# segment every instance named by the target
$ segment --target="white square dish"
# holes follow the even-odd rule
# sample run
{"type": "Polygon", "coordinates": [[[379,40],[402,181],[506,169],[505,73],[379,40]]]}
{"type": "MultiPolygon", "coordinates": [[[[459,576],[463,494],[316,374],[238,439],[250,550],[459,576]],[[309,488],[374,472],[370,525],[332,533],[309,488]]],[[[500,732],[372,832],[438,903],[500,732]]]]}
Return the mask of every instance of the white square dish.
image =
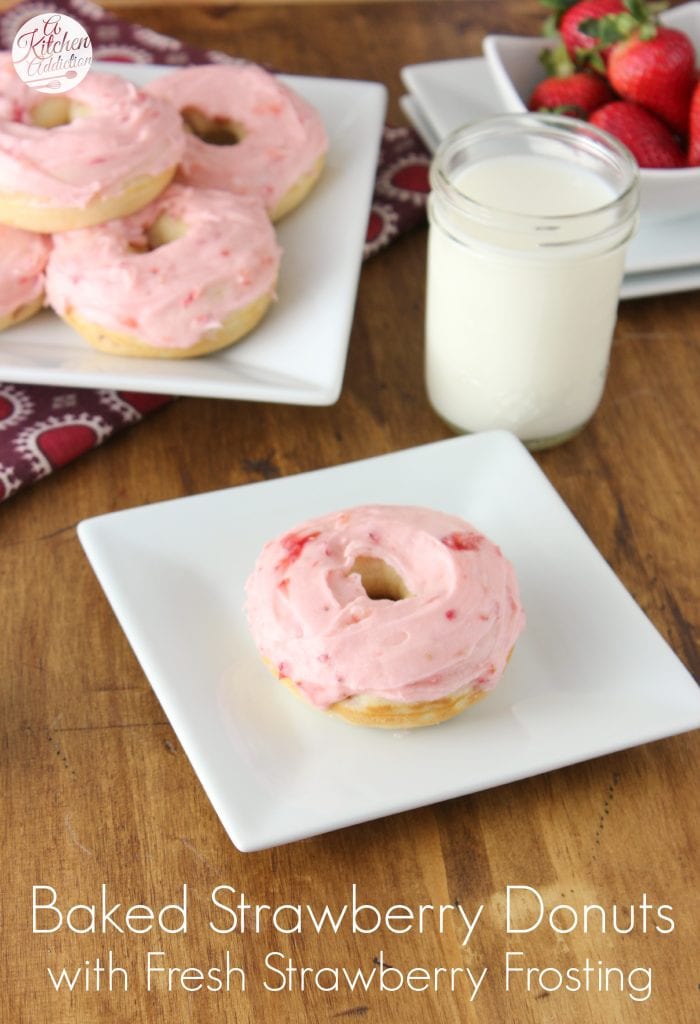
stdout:
{"type": "MultiPolygon", "coordinates": [[[[255,331],[236,345],[207,357],[182,360],[154,360],[117,357],[98,352],[49,310],[2,333],[0,341],[0,380],[7,382],[102,388],[326,406],[336,401],[341,390],[386,106],[386,88],[379,83],[292,76],[279,77],[317,108],[326,126],[330,141],[326,167],[320,181],[306,201],[276,226],[283,254],[277,301],[255,331]]],[[[96,64],[96,69],[122,75],[140,86],[173,69],[150,65],[96,64]]]]}
{"type": "Polygon", "coordinates": [[[118,619],[229,836],[242,852],[262,849],[491,787],[700,726],[700,690],[588,539],[524,447],[511,434],[496,432],[459,438],[320,471],[117,512],[80,523],[79,538],[118,619]],[[516,566],[528,622],[501,683],[486,699],[459,717],[436,727],[397,732],[355,727],[304,705],[277,683],[261,662],[248,631],[243,609],[245,581],[264,542],[311,516],[364,503],[426,504],[463,516],[496,541],[516,566]]]}

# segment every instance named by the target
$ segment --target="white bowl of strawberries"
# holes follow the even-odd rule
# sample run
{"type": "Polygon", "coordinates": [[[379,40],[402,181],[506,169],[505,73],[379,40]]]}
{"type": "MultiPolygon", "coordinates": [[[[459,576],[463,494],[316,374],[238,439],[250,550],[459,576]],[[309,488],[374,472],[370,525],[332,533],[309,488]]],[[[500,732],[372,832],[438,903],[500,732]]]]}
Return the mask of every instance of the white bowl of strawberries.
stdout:
{"type": "Polygon", "coordinates": [[[590,121],[619,138],[631,149],[640,167],[641,209],[644,219],[684,217],[700,210],[700,0],[666,10],[654,17],[643,0],[559,0],[563,10],[549,19],[556,35],[539,37],[488,35],[482,47],[506,111],[553,110],[590,121]]]}

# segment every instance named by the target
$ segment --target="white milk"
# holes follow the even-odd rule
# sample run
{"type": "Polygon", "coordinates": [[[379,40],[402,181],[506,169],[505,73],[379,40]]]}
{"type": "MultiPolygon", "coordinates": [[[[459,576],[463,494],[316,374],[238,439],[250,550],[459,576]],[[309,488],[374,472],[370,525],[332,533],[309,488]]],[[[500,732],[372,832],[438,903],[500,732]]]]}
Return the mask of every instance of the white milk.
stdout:
{"type": "Polygon", "coordinates": [[[603,392],[623,270],[624,244],[631,232],[629,221],[613,223],[609,211],[617,196],[611,185],[592,171],[559,158],[534,154],[500,155],[465,166],[450,181],[458,193],[497,213],[496,221],[483,222],[478,209],[463,211],[442,200],[438,188],[431,196],[426,325],[426,376],[429,399],[438,413],[455,428],[466,432],[505,427],[536,447],[556,442],[576,432],[594,413],[603,392]]]}

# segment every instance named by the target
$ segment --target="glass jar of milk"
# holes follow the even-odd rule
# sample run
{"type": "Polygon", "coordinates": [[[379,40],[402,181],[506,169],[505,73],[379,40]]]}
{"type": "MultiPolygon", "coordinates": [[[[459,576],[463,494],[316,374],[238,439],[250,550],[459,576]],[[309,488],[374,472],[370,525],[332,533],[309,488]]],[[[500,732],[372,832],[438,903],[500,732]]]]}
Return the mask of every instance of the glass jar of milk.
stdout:
{"type": "Polygon", "coordinates": [[[440,145],[431,166],[426,313],[426,377],[429,400],[439,415],[460,433],[499,428],[511,430],[531,448],[546,447],[570,438],[584,426],[599,404],[604,387],[624,265],[624,248],[636,229],[638,214],[638,167],[627,149],[608,134],[577,119],[554,115],[518,114],[495,117],[457,130],[440,145]]]}

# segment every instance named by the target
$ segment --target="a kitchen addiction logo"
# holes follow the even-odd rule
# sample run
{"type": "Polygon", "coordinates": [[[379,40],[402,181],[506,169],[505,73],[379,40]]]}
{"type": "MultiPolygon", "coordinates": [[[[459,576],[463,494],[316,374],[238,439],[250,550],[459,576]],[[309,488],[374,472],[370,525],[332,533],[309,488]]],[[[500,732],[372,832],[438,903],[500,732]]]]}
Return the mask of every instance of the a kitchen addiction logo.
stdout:
{"type": "Polygon", "coordinates": [[[44,13],[31,18],[18,30],[13,43],[11,56],[17,74],[25,84],[40,92],[54,94],[66,92],[78,85],[86,76],[92,63],[92,44],[87,32],[79,22],[69,16],[58,13],[44,13]]]}

